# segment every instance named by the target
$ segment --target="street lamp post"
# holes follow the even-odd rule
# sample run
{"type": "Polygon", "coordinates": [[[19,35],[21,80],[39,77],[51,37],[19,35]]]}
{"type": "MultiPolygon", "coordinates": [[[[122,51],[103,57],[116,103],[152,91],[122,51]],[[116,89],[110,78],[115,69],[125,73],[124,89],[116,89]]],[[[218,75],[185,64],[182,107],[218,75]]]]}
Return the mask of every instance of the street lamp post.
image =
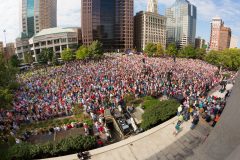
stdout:
{"type": "Polygon", "coordinates": [[[3,33],[4,33],[4,39],[5,39],[5,51],[3,50],[3,54],[4,56],[8,57],[8,53],[7,52],[9,52],[7,51],[7,43],[6,43],[6,30],[4,28],[3,33]],[[5,52],[5,53],[4,52],[5,52]]]}
{"type": "Polygon", "coordinates": [[[3,30],[5,41],[5,46],[7,44],[6,39],[6,30],[5,29],[3,30]]]}

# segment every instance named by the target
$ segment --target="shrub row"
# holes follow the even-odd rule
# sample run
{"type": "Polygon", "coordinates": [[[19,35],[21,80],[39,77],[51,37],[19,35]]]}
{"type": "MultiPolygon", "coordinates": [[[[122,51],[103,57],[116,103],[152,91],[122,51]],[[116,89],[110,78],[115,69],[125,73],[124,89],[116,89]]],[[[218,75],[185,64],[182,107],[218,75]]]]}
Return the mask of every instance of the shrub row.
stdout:
{"type": "Polygon", "coordinates": [[[14,159],[23,160],[36,159],[54,157],[58,156],[62,156],[76,153],[80,151],[84,151],[92,149],[96,147],[96,141],[95,137],[91,136],[85,136],[79,135],[81,136],[71,137],[67,138],[60,141],[59,142],[34,145],[33,144],[25,143],[16,144],[8,149],[6,154],[5,152],[3,159],[14,159]]]}
{"type": "MultiPolygon", "coordinates": [[[[80,115],[76,115],[75,118],[69,117],[71,118],[57,119],[51,119],[43,121],[30,123],[31,124],[23,124],[20,126],[20,130],[19,132],[21,135],[21,133],[26,131],[27,130],[29,131],[37,129],[44,129],[48,130],[48,129],[53,127],[58,126],[69,124],[73,122],[81,122],[83,118],[83,114],[78,114],[80,115]]],[[[87,118],[86,118],[87,120],[89,119],[87,118]]]]}
{"type": "Polygon", "coordinates": [[[148,100],[144,102],[143,106],[145,109],[145,111],[142,117],[143,119],[141,126],[142,129],[146,130],[156,126],[168,120],[174,116],[176,115],[177,109],[180,104],[177,101],[173,100],[160,101],[156,99],[151,99],[153,100],[148,100]]]}

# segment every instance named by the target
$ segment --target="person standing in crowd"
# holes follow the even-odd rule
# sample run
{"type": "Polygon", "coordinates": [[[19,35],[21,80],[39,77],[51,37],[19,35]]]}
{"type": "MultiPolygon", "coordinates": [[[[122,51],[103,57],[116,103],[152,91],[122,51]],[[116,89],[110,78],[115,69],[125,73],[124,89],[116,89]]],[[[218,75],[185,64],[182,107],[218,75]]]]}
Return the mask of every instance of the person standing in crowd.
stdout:
{"type": "Polygon", "coordinates": [[[190,128],[193,129],[195,128],[199,121],[199,115],[195,114],[193,117],[192,123],[190,128]]]}

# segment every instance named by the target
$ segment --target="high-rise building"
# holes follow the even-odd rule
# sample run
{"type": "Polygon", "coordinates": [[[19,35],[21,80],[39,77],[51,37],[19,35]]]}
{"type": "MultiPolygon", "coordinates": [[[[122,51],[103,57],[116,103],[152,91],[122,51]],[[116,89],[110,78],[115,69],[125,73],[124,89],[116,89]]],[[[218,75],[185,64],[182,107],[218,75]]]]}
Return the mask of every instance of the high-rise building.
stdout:
{"type": "Polygon", "coordinates": [[[21,37],[25,38],[29,38],[33,36],[35,34],[39,32],[43,29],[55,27],[57,26],[57,0],[21,0],[20,7],[21,14],[20,15],[21,36],[21,37]]]}
{"type": "Polygon", "coordinates": [[[4,49],[4,56],[6,59],[10,59],[12,55],[13,56],[15,53],[15,44],[13,43],[7,43],[5,48],[4,49]]]}
{"type": "Polygon", "coordinates": [[[196,29],[197,9],[197,8],[188,1],[186,0],[176,0],[174,4],[169,8],[166,9],[166,11],[165,15],[167,18],[167,44],[174,43],[175,43],[180,47],[191,44],[194,45],[195,41],[196,29]]]}
{"type": "Polygon", "coordinates": [[[148,43],[153,43],[157,44],[160,43],[165,49],[166,45],[166,17],[159,14],[158,15],[158,11],[155,10],[159,7],[157,7],[157,0],[149,0],[148,3],[148,10],[147,12],[143,11],[138,12],[134,18],[134,48],[135,46],[138,51],[143,51],[148,43]],[[155,6],[153,7],[150,6],[155,6]]]}
{"type": "Polygon", "coordinates": [[[224,23],[220,17],[215,17],[212,19],[211,26],[210,44],[210,50],[223,50],[230,47],[231,37],[231,29],[227,27],[224,26],[224,23]]]}
{"type": "Polygon", "coordinates": [[[15,52],[17,55],[19,59],[23,60],[25,59],[25,55],[26,53],[30,53],[30,48],[31,48],[29,44],[29,39],[27,38],[17,38],[15,44],[16,42],[16,48],[15,52]]]}
{"type": "Polygon", "coordinates": [[[4,50],[3,43],[4,42],[0,41],[0,53],[3,54],[4,50]]]}
{"type": "Polygon", "coordinates": [[[82,19],[81,17],[82,23],[82,36],[83,44],[89,45],[95,40],[99,40],[103,45],[104,50],[120,50],[122,51],[133,48],[133,6],[134,0],[82,0],[81,10],[82,14],[82,19]]]}
{"type": "Polygon", "coordinates": [[[232,36],[231,39],[230,48],[238,48],[238,38],[236,36],[232,36]]]}
{"type": "Polygon", "coordinates": [[[206,48],[205,44],[205,40],[200,37],[199,37],[195,39],[195,48],[201,48],[199,49],[203,48],[206,48]]]}
{"type": "Polygon", "coordinates": [[[211,24],[211,28],[210,43],[210,49],[213,50],[219,50],[220,33],[220,32],[222,25],[223,27],[223,22],[221,18],[219,17],[214,17],[212,20],[211,24]]]}
{"type": "Polygon", "coordinates": [[[149,12],[156,13],[157,15],[158,11],[158,0],[148,0],[148,6],[147,11],[149,12]]]}
{"type": "Polygon", "coordinates": [[[219,46],[219,50],[223,50],[229,48],[230,48],[231,38],[231,29],[227,27],[222,27],[220,31],[220,37],[219,46]]]}

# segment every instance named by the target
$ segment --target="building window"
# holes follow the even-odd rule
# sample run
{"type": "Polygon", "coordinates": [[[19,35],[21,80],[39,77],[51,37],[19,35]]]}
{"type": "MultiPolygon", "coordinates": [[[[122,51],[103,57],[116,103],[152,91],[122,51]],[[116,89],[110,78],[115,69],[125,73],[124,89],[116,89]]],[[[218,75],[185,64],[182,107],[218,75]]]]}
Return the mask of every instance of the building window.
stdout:
{"type": "Polygon", "coordinates": [[[52,40],[48,40],[47,43],[49,45],[53,44],[52,43],[52,40]]]}
{"type": "Polygon", "coordinates": [[[66,43],[66,38],[62,38],[61,41],[62,43],[66,43]]]}
{"type": "Polygon", "coordinates": [[[60,46],[56,46],[55,49],[56,52],[59,52],[60,50],[60,46]]]}
{"type": "Polygon", "coordinates": [[[54,44],[58,44],[59,43],[59,39],[55,39],[54,42],[54,44]]]}
{"type": "Polygon", "coordinates": [[[68,47],[66,45],[62,45],[62,50],[66,49],[68,47]]]}

